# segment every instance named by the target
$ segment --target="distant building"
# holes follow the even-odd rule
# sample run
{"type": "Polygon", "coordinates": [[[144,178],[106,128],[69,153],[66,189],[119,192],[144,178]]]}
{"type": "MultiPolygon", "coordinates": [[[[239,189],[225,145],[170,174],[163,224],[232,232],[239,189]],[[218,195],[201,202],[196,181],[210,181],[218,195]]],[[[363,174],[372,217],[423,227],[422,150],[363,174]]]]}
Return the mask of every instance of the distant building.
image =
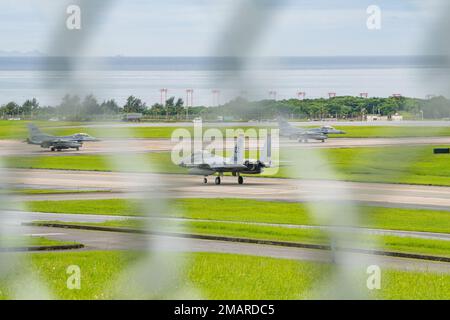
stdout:
{"type": "Polygon", "coordinates": [[[128,113],[124,115],[123,120],[123,121],[134,122],[140,122],[143,116],[143,114],[141,113],[128,113]]]}
{"type": "Polygon", "coordinates": [[[403,121],[403,116],[398,114],[397,112],[396,114],[391,116],[391,120],[394,121],[403,121]]]}
{"type": "Polygon", "coordinates": [[[217,116],[217,120],[221,122],[228,121],[234,121],[234,117],[232,116],[217,116]]]}
{"type": "Polygon", "coordinates": [[[377,115],[366,115],[366,120],[367,122],[382,121],[388,121],[388,117],[387,116],[377,115]]]}

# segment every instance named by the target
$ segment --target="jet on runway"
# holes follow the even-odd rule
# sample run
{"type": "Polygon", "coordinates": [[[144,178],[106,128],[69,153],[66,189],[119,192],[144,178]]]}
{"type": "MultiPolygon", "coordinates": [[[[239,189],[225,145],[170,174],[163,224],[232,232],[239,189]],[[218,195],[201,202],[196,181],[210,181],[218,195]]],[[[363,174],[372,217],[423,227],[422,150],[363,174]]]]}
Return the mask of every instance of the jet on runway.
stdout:
{"type": "Polygon", "coordinates": [[[50,148],[51,151],[60,151],[64,149],[74,149],[78,150],[83,144],[83,142],[92,141],[97,141],[99,140],[87,134],[83,133],[79,133],[68,136],[53,136],[42,132],[33,124],[28,124],[29,134],[27,141],[27,143],[35,145],[39,145],[43,148],[50,148]]]}
{"type": "Polygon", "coordinates": [[[297,140],[300,142],[308,142],[308,140],[318,140],[324,142],[328,138],[328,134],[345,134],[345,132],[334,128],[330,126],[323,126],[319,128],[303,129],[295,127],[288,123],[286,120],[279,118],[278,121],[279,122],[280,136],[287,137],[292,140],[297,140]]]}
{"type": "Polygon", "coordinates": [[[244,138],[241,134],[238,138],[233,151],[233,155],[229,158],[214,155],[209,152],[204,150],[193,153],[190,157],[183,159],[179,166],[189,169],[189,174],[194,175],[199,175],[204,176],[204,184],[208,182],[207,177],[211,175],[217,174],[215,181],[215,185],[220,185],[225,172],[230,172],[233,176],[238,177],[238,183],[243,184],[244,180],[241,174],[261,174],[264,170],[264,168],[268,168],[272,166],[271,157],[271,135],[269,134],[263,148],[261,151],[261,158],[258,160],[244,159],[244,138]]]}

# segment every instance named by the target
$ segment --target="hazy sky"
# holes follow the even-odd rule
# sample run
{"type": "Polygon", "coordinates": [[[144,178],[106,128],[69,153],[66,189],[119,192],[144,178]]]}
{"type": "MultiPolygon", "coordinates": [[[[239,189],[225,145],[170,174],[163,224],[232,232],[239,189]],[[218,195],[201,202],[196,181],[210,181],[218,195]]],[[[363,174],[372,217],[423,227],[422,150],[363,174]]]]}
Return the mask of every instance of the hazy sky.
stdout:
{"type": "MultiPolygon", "coordinates": [[[[275,1],[259,0],[273,13],[271,19],[267,18],[267,27],[261,37],[256,51],[263,56],[356,55],[401,55],[427,53],[426,39],[436,26],[436,21],[443,10],[443,2],[438,0],[347,0],[275,1]],[[366,22],[368,15],[365,11],[369,5],[378,5],[382,11],[382,29],[376,31],[367,29],[366,22]]],[[[207,56],[215,53],[215,49],[222,40],[222,35],[228,26],[239,22],[231,18],[237,16],[235,11],[239,4],[240,0],[165,0],[161,1],[129,0],[112,1],[110,8],[94,15],[95,26],[84,27],[83,31],[90,36],[88,55],[167,56],[207,56]]],[[[51,53],[50,45],[52,37],[59,28],[65,28],[66,6],[77,1],[33,0],[2,0],[0,4],[0,51],[29,51],[38,50],[45,53],[51,53]]],[[[251,16],[251,12],[245,12],[241,17],[251,16]]],[[[84,12],[90,9],[82,7],[82,20],[84,12]]]]}

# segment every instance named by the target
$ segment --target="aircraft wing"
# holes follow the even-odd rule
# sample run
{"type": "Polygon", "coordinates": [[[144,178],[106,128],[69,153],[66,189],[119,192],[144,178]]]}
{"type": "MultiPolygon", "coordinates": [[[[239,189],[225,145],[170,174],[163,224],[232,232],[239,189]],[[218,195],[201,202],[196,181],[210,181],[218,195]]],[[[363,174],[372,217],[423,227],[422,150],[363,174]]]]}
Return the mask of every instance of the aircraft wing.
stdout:
{"type": "Polygon", "coordinates": [[[241,164],[236,164],[224,163],[218,162],[220,163],[208,163],[194,164],[188,165],[185,167],[201,169],[201,170],[222,171],[231,171],[241,169],[245,169],[246,167],[245,165],[241,164]]]}
{"type": "Polygon", "coordinates": [[[287,136],[291,139],[309,139],[322,140],[327,139],[326,135],[313,129],[304,129],[296,128],[296,129],[288,131],[289,132],[284,132],[283,136],[287,136]]]}
{"type": "Polygon", "coordinates": [[[293,138],[297,138],[304,137],[309,135],[316,134],[311,131],[306,130],[298,128],[295,129],[288,132],[287,131],[287,135],[288,135],[293,138]]]}
{"type": "Polygon", "coordinates": [[[53,139],[48,142],[54,145],[62,145],[69,144],[74,141],[63,139],[53,139]]]}
{"type": "Polygon", "coordinates": [[[209,169],[216,171],[226,171],[230,170],[230,171],[242,169],[246,169],[247,168],[245,165],[241,164],[229,164],[219,163],[217,164],[212,164],[208,165],[209,167],[209,169]]]}
{"type": "Polygon", "coordinates": [[[45,141],[41,144],[45,147],[59,147],[76,146],[81,144],[75,141],[63,139],[50,139],[45,141]]]}

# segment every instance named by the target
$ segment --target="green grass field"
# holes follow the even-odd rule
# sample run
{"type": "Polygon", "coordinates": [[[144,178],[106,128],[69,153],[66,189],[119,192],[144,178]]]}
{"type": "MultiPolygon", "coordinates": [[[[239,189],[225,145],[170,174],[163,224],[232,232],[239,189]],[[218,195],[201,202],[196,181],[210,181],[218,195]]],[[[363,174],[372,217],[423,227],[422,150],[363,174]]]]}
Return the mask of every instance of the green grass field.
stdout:
{"type": "MultiPolygon", "coordinates": [[[[114,162],[111,157],[104,155],[70,155],[66,156],[46,156],[30,157],[5,157],[5,166],[12,168],[37,169],[50,169],[71,170],[94,171],[125,171],[134,172],[138,171],[134,168],[130,168],[117,166],[113,163],[126,163],[130,159],[130,155],[115,155],[114,162]]],[[[137,154],[132,158],[141,163],[147,164],[147,167],[140,170],[139,171],[148,172],[184,173],[186,173],[186,170],[172,164],[170,153],[164,152],[159,152],[144,154],[137,154]]]]}
{"type": "MultiPolygon", "coordinates": [[[[259,240],[280,241],[305,244],[318,244],[323,245],[329,244],[329,237],[326,232],[318,230],[292,228],[280,226],[265,226],[240,223],[220,222],[186,221],[182,223],[159,222],[157,226],[158,232],[185,233],[199,235],[221,236],[259,240]]],[[[373,250],[386,250],[392,252],[410,253],[432,255],[442,257],[450,257],[450,241],[429,239],[421,239],[406,237],[395,236],[359,235],[341,234],[346,237],[349,241],[343,241],[342,245],[346,248],[373,250]]],[[[140,229],[144,227],[145,222],[140,220],[133,220],[110,221],[102,223],[63,223],[65,224],[95,226],[104,226],[118,228],[129,228],[140,229]]],[[[62,223],[57,221],[50,221],[46,222],[37,222],[38,224],[43,223],[62,223]]]]}
{"type": "MultiPolygon", "coordinates": [[[[84,132],[102,138],[170,138],[174,130],[180,128],[175,126],[161,127],[131,127],[127,128],[121,127],[108,127],[108,123],[101,123],[106,126],[100,128],[84,127],[94,123],[67,122],[32,121],[37,125],[45,132],[56,135],[70,135],[79,132],[84,132]],[[63,128],[68,126],[72,128],[63,128]]],[[[329,137],[338,138],[358,138],[381,137],[420,137],[443,136],[450,136],[450,122],[448,126],[436,127],[416,126],[412,127],[402,126],[375,126],[369,124],[365,126],[337,126],[336,128],[346,131],[346,135],[332,135],[329,137]]],[[[0,120],[0,139],[25,139],[27,136],[27,131],[26,124],[31,121],[10,121],[0,120]]],[[[241,128],[245,130],[259,128],[247,123],[237,124],[227,129],[236,129],[241,128]]],[[[305,128],[309,128],[318,127],[313,124],[308,124],[305,128]]],[[[191,127],[181,127],[192,131],[191,127]]],[[[208,124],[204,124],[204,129],[208,128],[208,124]]],[[[226,129],[220,128],[223,132],[226,129]]]]}
{"type": "Polygon", "coordinates": [[[277,175],[281,177],[291,177],[313,179],[326,179],[365,182],[400,183],[450,186],[450,158],[448,154],[438,155],[433,154],[433,148],[439,146],[398,146],[396,147],[358,148],[326,149],[317,151],[313,159],[311,153],[296,151],[287,151],[282,158],[294,160],[296,168],[308,168],[308,170],[302,170],[298,169],[293,172],[292,166],[282,166],[277,175]],[[325,172],[332,171],[331,175],[325,172]]]}
{"type": "Polygon", "coordinates": [[[342,130],[347,133],[344,135],[329,135],[333,138],[378,138],[401,137],[419,137],[450,136],[450,121],[448,126],[443,127],[407,126],[376,126],[372,125],[362,126],[336,126],[336,129],[342,130]]]}
{"type": "MultiPolygon", "coordinates": [[[[192,219],[228,221],[304,225],[318,225],[319,221],[312,215],[305,204],[297,203],[252,200],[248,199],[177,199],[172,201],[170,206],[165,216],[192,219]]],[[[450,226],[449,221],[450,215],[448,211],[391,208],[360,206],[361,217],[360,226],[371,228],[414,231],[450,233],[450,226]]],[[[138,204],[130,200],[120,199],[105,199],[103,200],[78,200],[56,201],[30,201],[26,203],[27,208],[32,211],[43,212],[118,215],[129,216],[140,216],[144,215],[138,204]]],[[[332,212],[339,212],[339,208],[334,208],[332,212]]]]}
{"type": "MultiPolygon", "coordinates": [[[[235,199],[179,199],[174,201],[166,216],[191,219],[175,223],[168,221],[158,224],[158,231],[178,232],[268,240],[283,241],[313,244],[328,244],[328,237],[325,232],[315,229],[293,228],[288,225],[320,225],[317,219],[312,216],[304,204],[235,199]],[[276,225],[260,225],[265,224],[278,224],[276,225]]],[[[449,212],[440,211],[388,208],[361,206],[361,226],[369,228],[410,231],[418,231],[450,233],[449,212]]],[[[43,212],[98,214],[139,216],[143,214],[134,201],[119,199],[102,200],[40,201],[27,202],[29,210],[43,212]]],[[[366,249],[383,248],[390,251],[427,254],[443,256],[450,256],[450,241],[429,239],[416,239],[408,237],[367,235],[358,240],[358,245],[366,249]]],[[[139,228],[143,222],[134,220],[108,222],[96,225],[139,228]]],[[[354,243],[348,243],[347,247],[354,247],[354,243]]],[[[354,240],[355,235],[348,238],[354,240]]],[[[336,213],[340,209],[334,208],[336,213]]],[[[325,220],[321,222],[327,224],[325,220]]]]}
{"type": "Polygon", "coordinates": [[[48,127],[50,132],[52,127],[67,126],[79,126],[82,124],[79,122],[68,122],[60,121],[62,122],[42,121],[16,121],[0,120],[0,139],[19,139],[24,140],[28,135],[27,124],[31,122],[35,124],[39,127],[46,128],[45,130],[46,132],[48,127]]]}
{"type": "MultiPolygon", "coordinates": [[[[346,135],[329,135],[333,138],[372,138],[381,137],[385,138],[390,137],[423,137],[446,136],[450,136],[450,122],[448,127],[411,127],[389,126],[342,126],[337,128],[345,131],[346,135]]],[[[192,133],[192,127],[142,127],[120,128],[103,128],[99,129],[85,128],[81,126],[79,128],[55,129],[50,129],[46,131],[56,135],[66,135],[73,134],[75,130],[84,132],[101,137],[111,137],[120,138],[124,137],[143,138],[170,138],[173,131],[179,128],[187,129],[192,133]]],[[[243,130],[264,128],[262,127],[248,126],[248,123],[241,126],[238,125],[229,127],[228,129],[237,129],[242,128],[243,130]]],[[[220,128],[223,134],[225,134],[225,128],[220,128]]],[[[209,125],[205,124],[203,128],[207,129],[209,125]]],[[[312,128],[316,126],[308,126],[305,128],[312,128]]],[[[268,128],[277,128],[275,127],[265,127],[268,128]]]]}
{"type": "Polygon", "coordinates": [[[61,241],[50,239],[45,237],[37,236],[7,236],[2,238],[0,244],[0,248],[9,248],[24,247],[47,246],[55,246],[59,245],[76,244],[72,241],[61,241]]]}
{"type": "MultiPolygon", "coordinates": [[[[227,254],[199,253],[178,255],[178,265],[181,269],[180,276],[168,275],[172,282],[164,292],[156,291],[154,283],[150,283],[145,291],[139,290],[137,284],[141,284],[143,280],[135,279],[133,270],[126,268],[139,261],[139,256],[133,253],[115,252],[70,252],[66,253],[52,253],[28,254],[32,262],[34,275],[42,279],[56,299],[107,299],[128,298],[227,299],[248,299],[252,300],[273,299],[304,299],[329,297],[327,293],[321,294],[314,289],[328,282],[332,270],[330,265],[325,264],[259,257],[227,254]],[[81,290],[69,290],[66,285],[68,276],[66,270],[69,265],[79,265],[82,273],[81,290]]],[[[367,275],[363,272],[353,277],[354,283],[360,298],[389,299],[448,299],[450,290],[450,275],[446,274],[382,270],[382,290],[369,291],[366,286],[367,275]]],[[[0,300],[13,297],[11,280],[21,274],[16,271],[6,279],[0,280],[0,300]]]]}
{"type": "MultiPolygon", "coordinates": [[[[291,162],[283,162],[277,174],[269,175],[270,171],[263,175],[269,177],[319,179],[343,180],[347,181],[416,184],[450,186],[450,156],[445,154],[439,155],[433,155],[433,146],[400,146],[398,147],[355,148],[329,149],[322,149],[313,151],[289,150],[281,150],[281,160],[291,162]],[[313,161],[309,161],[312,151],[316,156],[313,161]],[[330,170],[333,176],[326,175],[330,170]],[[310,170],[300,170],[306,167],[310,170]]],[[[5,157],[5,166],[15,168],[108,171],[137,171],[134,167],[126,168],[114,166],[111,156],[104,155],[66,155],[68,156],[5,157]]],[[[139,154],[133,156],[136,160],[149,166],[138,170],[146,172],[175,173],[186,173],[185,169],[172,164],[170,153],[166,152],[139,154]]],[[[114,159],[115,163],[125,163],[129,159],[129,155],[117,155],[114,159]]]]}
{"type": "Polygon", "coordinates": [[[119,128],[108,127],[96,128],[91,128],[78,127],[74,128],[53,128],[45,129],[45,131],[51,134],[56,135],[64,136],[73,134],[77,132],[83,132],[101,138],[144,138],[148,139],[165,138],[171,138],[173,131],[180,128],[186,129],[192,132],[192,129],[189,127],[133,127],[127,128],[123,127],[119,128]]]}

